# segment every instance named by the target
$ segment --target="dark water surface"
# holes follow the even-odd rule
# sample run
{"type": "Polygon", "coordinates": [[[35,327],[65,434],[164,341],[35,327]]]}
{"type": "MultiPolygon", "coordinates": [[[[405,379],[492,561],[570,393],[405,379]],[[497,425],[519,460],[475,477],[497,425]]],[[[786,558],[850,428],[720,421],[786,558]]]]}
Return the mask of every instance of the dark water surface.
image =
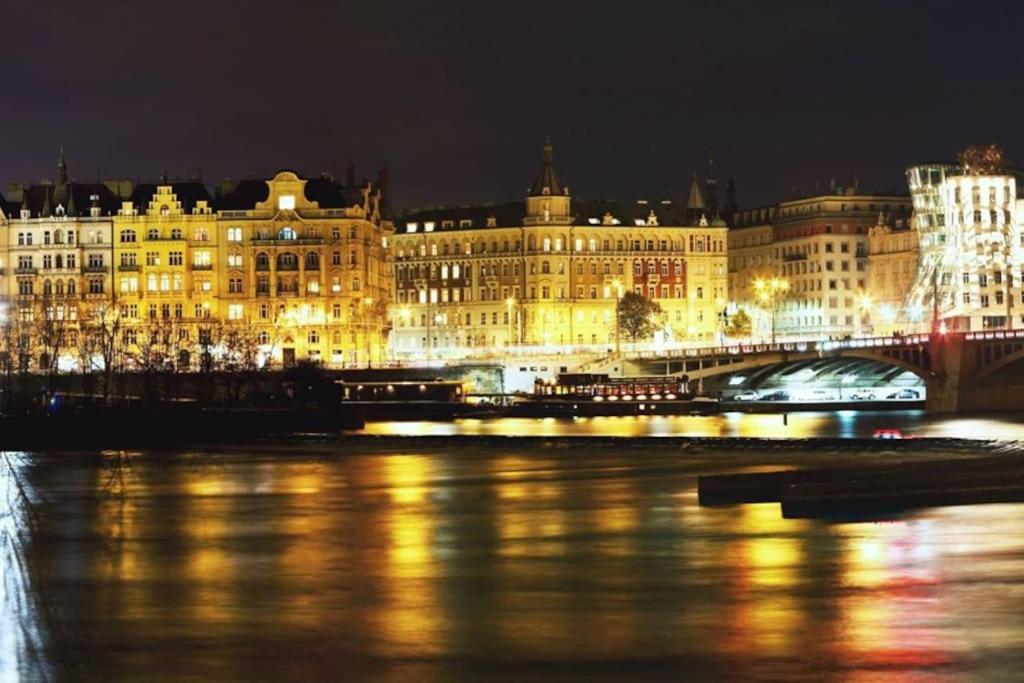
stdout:
{"type": "Polygon", "coordinates": [[[777,504],[701,509],[696,496],[697,473],[787,464],[888,457],[884,454],[797,452],[778,447],[734,452],[704,448],[600,449],[561,445],[530,451],[454,441],[445,452],[410,452],[386,445],[300,446],[225,451],[110,454],[5,454],[0,464],[3,599],[0,603],[0,679],[119,681],[329,680],[440,681],[465,680],[796,680],[893,681],[1015,679],[1024,667],[1024,505],[993,505],[928,510],[891,523],[842,524],[782,519],[777,504]]]}

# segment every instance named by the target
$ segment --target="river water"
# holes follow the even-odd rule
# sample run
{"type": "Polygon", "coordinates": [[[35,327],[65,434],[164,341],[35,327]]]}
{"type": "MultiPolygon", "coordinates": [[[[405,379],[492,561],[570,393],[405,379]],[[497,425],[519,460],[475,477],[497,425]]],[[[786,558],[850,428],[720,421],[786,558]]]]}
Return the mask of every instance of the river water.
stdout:
{"type": "Polygon", "coordinates": [[[618,436],[693,437],[807,438],[814,437],[871,438],[878,429],[898,429],[903,436],[1024,440],[1024,415],[976,416],[928,416],[921,410],[862,411],[841,410],[776,414],[731,412],[704,416],[680,415],[589,417],[571,419],[531,418],[462,419],[448,422],[418,421],[371,422],[366,425],[365,433],[384,435],[464,435],[618,436]]]}
{"type": "Polygon", "coordinates": [[[0,681],[384,680],[389,681],[653,680],[962,681],[1016,678],[1024,663],[1024,505],[999,505],[930,509],[887,523],[842,524],[781,518],[778,504],[701,508],[696,497],[697,474],[925,454],[850,449],[829,453],[777,444],[739,451],[716,447],[585,448],[560,439],[540,447],[471,439],[437,447],[357,442],[130,453],[4,454],[0,464],[2,559],[0,619],[0,681]]]}

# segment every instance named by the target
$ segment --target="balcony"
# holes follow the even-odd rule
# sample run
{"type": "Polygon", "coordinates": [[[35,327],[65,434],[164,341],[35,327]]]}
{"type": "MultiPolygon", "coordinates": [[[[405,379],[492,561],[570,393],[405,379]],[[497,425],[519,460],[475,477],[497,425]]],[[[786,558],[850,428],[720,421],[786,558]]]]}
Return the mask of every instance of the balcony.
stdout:
{"type": "Polygon", "coordinates": [[[104,265],[87,265],[84,269],[84,273],[105,273],[109,272],[108,266],[104,265]]]}
{"type": "Polygon", "coordinates": [[[136,264],[123,263],[118,266],[118,270],[121,272],[136,272],[140,271],[140,265],[136,264]]]}
{"type": "Polygon", "coordinates": [[[209,271],[213,269],[212,264],[192,264],[192,271],[209,271]]]}
{"type": "Polygon", "coordinates": [[[286,264],[278,264],[276,269],[279,271],[298,271],[299,269],[298,263],[288,263],[286,264]]]}
{"type": "Polygon", "coordinates": [[[296,245],[301,246],[322,245],[324,242],[324,238],[320,237],[314,238],[277,239],[275,238],[265,239],[261,238],[253,239],[251,243],[255,246],[283,246],[296,245]]]}
{"type": "Polygon", "coordinates": [[[268,271],[271,269],[270,268],[269,264],[265,264],[257,263],[255,266],[255,270],[258,271],[268,271]]]}
{"type": "Polygon", "coordinates": [[[35,275],[38,273],[38,269],[34,267],[24,267],[20,266],[15,268],[15,275],[35,275]]]}
{"type": "Polygon", "coordinates": [[[787,254],[783,256],[783,262],[803,261],[807,260],[807,253],[799,253],[787,254]]]}

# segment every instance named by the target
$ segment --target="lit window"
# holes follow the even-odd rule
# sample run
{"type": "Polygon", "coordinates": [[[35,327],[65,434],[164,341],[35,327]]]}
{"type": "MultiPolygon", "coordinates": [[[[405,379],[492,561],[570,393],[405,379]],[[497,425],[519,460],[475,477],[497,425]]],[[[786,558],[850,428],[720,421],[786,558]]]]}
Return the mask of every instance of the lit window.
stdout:
{"type": "Polygon", "coordinates": [[[295,195],[280,195],[278,203],[279,210],[284,211],[294,211],[295,207],[295,195]]]}
{"type": "Polygon", "coordinates": [[[228,307],[228,318],[231,320],[241,320],[243,317],[243,304],[230,304],[228,307]]]}

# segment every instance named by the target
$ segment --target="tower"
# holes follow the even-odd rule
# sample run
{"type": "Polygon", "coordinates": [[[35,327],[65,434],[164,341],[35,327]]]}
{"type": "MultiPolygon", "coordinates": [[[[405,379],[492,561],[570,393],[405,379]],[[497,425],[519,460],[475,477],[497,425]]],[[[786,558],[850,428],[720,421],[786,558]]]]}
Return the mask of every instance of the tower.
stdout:
{"type": "Polygon", "coordinates": [[[694,170],[685,210],[684,221],[686,225],[694,226],[700,224],[702,218],[706,220],[706,208],[703,197],[700,190],[699,183],[696,172],[694,170]]]}
{"type": "Polygon", "coordinates": [[[706,209],[706,214],[709,221],[713,221],[718,215],[718,191],[717,180],[714,174],[714,164],[713,159],[709,159],[708,176],[705,181],[705,190],[704,197],[706,209]]]}
{"type": "Polygon", "coordinates": [[[530,224],[558,223],[566,224],[571,222],[569,189],[561,183],[555,168],[553,158],[553,146],[548,138],[542,147],[541,164],[536,178],[527,195],[525,223],[530,224]]]}
{"type": "Polygon", "coordinates": [[[734,179],[731,177],[727,179],[726,194],[726,201],[722,211],[722,216],[728,226],[732,227],[734,217],[738,210],[738,206],[736,202],[734,179]]]}

